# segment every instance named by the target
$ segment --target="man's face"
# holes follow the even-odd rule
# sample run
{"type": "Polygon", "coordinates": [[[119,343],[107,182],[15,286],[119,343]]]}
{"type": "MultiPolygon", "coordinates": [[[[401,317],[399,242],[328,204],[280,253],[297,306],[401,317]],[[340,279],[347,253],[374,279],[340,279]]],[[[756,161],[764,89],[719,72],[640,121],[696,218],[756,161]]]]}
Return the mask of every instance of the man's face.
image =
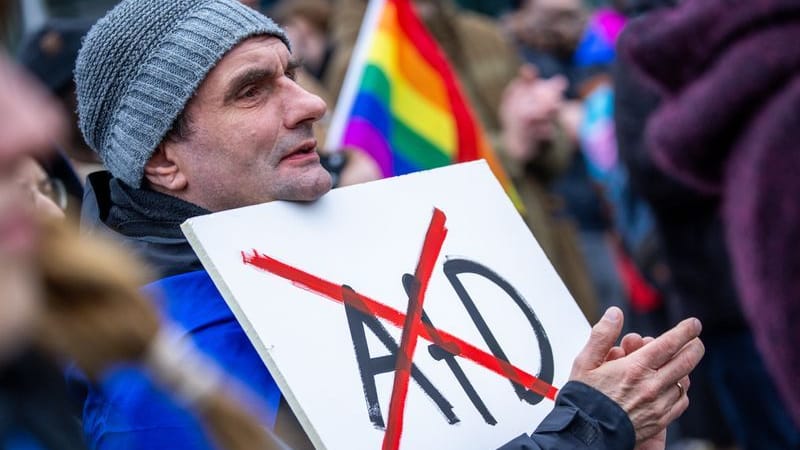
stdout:
{"type": "Polygon", "coordinates": [[[331,176],[321,165],[317,154],[312,125],[324,115],[326,108],[324,101],[300,87],[293,79],[296,65],[283,41],[273,37],[253,37],[242,42],[228,52],[209,74],[187,106],[191,131],[186,139],[176,144],[180,167],[187,180],[185,199],[213,211],[217,211],[276,200],[307,201],[315,200],[331,189],[331,176]]]}

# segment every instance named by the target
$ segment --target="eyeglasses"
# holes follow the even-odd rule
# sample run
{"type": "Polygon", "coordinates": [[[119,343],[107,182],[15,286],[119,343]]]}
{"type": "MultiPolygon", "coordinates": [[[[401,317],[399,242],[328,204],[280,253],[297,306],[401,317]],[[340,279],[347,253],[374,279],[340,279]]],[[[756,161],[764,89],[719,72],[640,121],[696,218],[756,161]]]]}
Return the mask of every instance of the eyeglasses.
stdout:
{"type": "Polygon", "coordinates": [[[47,177],[40,180],[32,180],[19,182],[18,186],[22,195],[27,195],[33,205],[36,203],[37,195],[42,195],[48,199],[64,212],[68,205],[68,195],[63,181],[57,178],[47,177]]]}
{"type": "Polygon", "coordinates": [[[68,203],[68,196],[66,188],[62,180],[58,178],[48,177],[36,183],[36,189],[43,195],[48,198],[62,210],[66,210],[68,203]]]}

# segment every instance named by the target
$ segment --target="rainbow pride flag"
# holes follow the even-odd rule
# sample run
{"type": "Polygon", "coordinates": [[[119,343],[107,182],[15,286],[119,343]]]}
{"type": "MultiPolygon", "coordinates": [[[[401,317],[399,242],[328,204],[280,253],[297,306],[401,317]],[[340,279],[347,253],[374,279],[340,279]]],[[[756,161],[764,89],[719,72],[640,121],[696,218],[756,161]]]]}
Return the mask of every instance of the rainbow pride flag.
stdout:
{"type": "Polygon", "coordinates": [[[410,0],[371,0],[368,7],[328,134],[326,148],[356,147],[372,156],[379,166],[384,178],[483,158],[488,164],[520,212],[522,207],[517,194],[491,148],[480,123],[476,119],[443,52],[415,13],[410,0]]]}

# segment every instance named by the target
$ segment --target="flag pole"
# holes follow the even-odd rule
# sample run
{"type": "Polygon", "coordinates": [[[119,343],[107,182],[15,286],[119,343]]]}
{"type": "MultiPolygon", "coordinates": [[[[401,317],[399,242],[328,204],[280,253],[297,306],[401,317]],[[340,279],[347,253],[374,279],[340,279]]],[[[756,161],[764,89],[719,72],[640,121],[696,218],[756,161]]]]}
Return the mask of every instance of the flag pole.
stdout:
{"type": "Polygon", "coordinates": [[[370,0],[367,7],[342,86],[338,98],[327,134],[327,138],[324,146],[325,150],[331,152],[341,150],[341,145],[348,117],[353,105],[363,72],[363,68],[368,56],[371,41],[387,0],[370,0]]]}

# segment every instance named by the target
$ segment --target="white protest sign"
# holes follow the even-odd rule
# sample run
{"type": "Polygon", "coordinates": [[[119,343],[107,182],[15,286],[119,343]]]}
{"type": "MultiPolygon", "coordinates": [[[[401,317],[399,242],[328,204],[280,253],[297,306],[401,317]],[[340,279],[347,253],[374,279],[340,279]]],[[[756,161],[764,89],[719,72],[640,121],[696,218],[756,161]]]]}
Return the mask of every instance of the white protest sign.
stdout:
{"type": "Polygon", "coordinates": [[[335,190],[312,204],[276,202],[189,219],[182,228],[280,387],[316,447],[331,449],[493,449],[523,433],[530,433],[553,406],[554,391],[567,381],[572,361],[589,336],[589,326],[528,229],[483,160],[335,190]]]}

